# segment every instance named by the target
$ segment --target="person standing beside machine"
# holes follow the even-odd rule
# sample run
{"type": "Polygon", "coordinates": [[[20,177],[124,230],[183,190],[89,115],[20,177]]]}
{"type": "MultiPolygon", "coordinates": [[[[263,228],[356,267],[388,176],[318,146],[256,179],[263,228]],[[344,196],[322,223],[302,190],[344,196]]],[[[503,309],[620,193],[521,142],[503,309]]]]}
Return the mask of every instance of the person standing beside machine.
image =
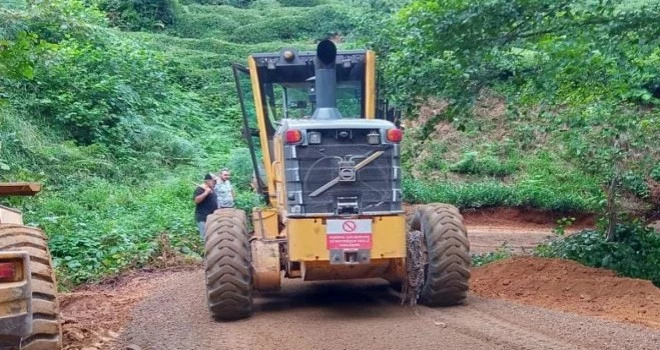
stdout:
{"type": "Polygon", "coordinates": [[[206,218],[218,208],[217,196],[214,190],[216,184],[216,180],[212,174],[207,173],[204,178],[204,184],[198,185],[195,189],[193,196],[193,200],[196,206],[195,211],[195,220],[197,224],[200,235],[203,241],[205,238],[205,230],[206,218]]]}
{"type": "Polygon", "coordinates": [[[233,208],[235,204],[235,192],[232,185],[230,181],[230,173],[228,169],[224,169],[220,171],[219,176],[217,182],[215,186],[215,191],[217,199],[218,208],[233,208]]]}

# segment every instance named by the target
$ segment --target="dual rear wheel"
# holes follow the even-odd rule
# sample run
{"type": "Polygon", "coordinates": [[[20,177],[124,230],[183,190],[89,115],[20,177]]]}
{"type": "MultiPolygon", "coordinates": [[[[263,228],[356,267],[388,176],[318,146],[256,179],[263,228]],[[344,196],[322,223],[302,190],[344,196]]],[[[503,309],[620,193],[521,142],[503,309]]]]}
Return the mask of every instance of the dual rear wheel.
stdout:
{"type": "Polygon", "coordinates": [[[422,240],[424,275],[424,279],[419,298],[420,303],[430,306],[450,306],[464,303],[469,287],[470,269],[470,247],[466,229],[463,223],[463,217],[455,206],[443,204],[429,204],[416,206],[414,211],[409,214],[407,219],[409,231],[422,231],[422,240]]]}
{"type": "MultiPolygon", "coordinates": [[[[205,245],[205,273],[208,307],[212,315],[219,320],[235,320],[250,317],[253,311],[253,278],[251,250],[249,239],[248,220],[244,211],[237,209],[220,209],[207,217],[205,245]]],[[[413,212],[408,215],[408,230],[422,231],[423,236],[424,282],[420,292],[419,301],[429,306],[448,306],[460,304],[465,301],[469,287],[470,269],[469,241],[462,217],[457,208],[444,204],[418,205],[413,212]]]]}

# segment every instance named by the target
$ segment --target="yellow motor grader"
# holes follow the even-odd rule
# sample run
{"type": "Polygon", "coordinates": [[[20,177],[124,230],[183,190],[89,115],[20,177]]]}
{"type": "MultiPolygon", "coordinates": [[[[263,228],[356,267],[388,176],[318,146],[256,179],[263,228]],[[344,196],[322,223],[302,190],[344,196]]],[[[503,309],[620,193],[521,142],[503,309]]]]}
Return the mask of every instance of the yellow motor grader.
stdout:
{"type": "MultiPolygon", "coordinates": [[[[57,295],[57,285],[50,255],[44,233],[38,229],[23,225],[22,212],[0,205],[0,350],[16,349],[35,350],[58,350],[62,348],[62,336],[57,295]]],[[[0,183],[0,196],[23,196],[36,194],[42,189],[39,183],[0,183]]]]}
{"type": "Polygon", "coordinates": [[[217,320],[230,320],[250,317],[253,312],[253,291],[278,291],[282,278],[299,278],[305,281],[380,278],[405,287],[410,279],[407,263],[410,235],[419,235],[419,285],[414,299],[430,306],[445,306],[463,303],[468,289],[470,259],[468,239],[462,216],[455,207],[444,204],[418,205],[409,213],[404,212],[401,183],[400,152],[402,132],[391,119],[393,113],[377,100],[375,54],[369,50],[338,51],[332,40],[319,42],[315,52],[304,52],[286,47],[279,52],[252,54],[246,65],[234,64],[233,69],[244,120],[244,134],[251,151],[251,160],[255,173],[254,186],[269,204],[264,208],[254,208],[250,218],[240,209],[219,209],[208,217],[206,225],[205,268],[208,308],[217,320]]]}

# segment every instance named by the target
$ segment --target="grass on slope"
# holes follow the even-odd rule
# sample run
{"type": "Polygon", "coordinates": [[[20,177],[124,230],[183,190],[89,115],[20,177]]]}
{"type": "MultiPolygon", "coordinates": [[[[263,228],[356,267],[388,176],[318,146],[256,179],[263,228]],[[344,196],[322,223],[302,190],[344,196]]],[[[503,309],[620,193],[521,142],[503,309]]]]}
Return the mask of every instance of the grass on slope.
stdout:
{"type": "MultiPolygon", "coordinates": [[[[43,227],[50,237],[60,282],[67,287],[140,265],[157,256],[164,240],[182,254],[199,254],[200,245],[193,219],[192,189],[203,173],[227,166],[236,170],[234,183],[240,186],[239,206],[248,209],[259,202],[248,190],[249,160],[240,136],[241,121],[230,64],[244,61],[251,52],[278,51],[283,45],[312,49],[315,40],[337,31],[350,37],[366,9],[340,1],[311,1],[297,0],[238,2],[247,9],[227,6],[225,1],[202,1],[179,6],[176,21],[163,27],[149,26],[142,31],[128,32],[109,27],[117,17],[125,21],[132,12],[104,14],[86,7],[80,0],[60,0],[38,4],[26,11],[0,11],[0,33],[11,42],[12,57],[0,56],[0,63],[14,74],[0,77],[0,180],[36,180],[45,183],[44,192],[35,198],[13,198],[2,202],[24,209],[28,222],[43,227]],[[25,32],[37,35],[36,39],[20,37],[25,32]]],[[[596,182],[546,149],[529,150],[504,139],[481,137],[479,128],[489,126],[487,120],[467,122],[461,141],[438,137],[419,143],[407,136],[406,163],[420,165],[422,173],[404,181],[406,199],[413,201],[447,202],[462,206],[526,205],[552,209],[592,210],[599,197],[596,182]]],[[[523,130],[522,135],[536,135],[538,130],[523,130]]],[[[535,144],[532,136],[522,141],[535,144]]],[[[346,49],[357,44],[346,42],[346,49]]]]}
{"type": "Polygon", "coordinates": [[[325,35],[324,31],[345,29],[346,21],[335,29],[332,21],[324,20],[325,26],[312,25],[325,12],[342,20],[350,12],[335,4],[318,8],[264,6],[242,9],[226,6],[208,6],[193,4],[184,8],[176,24],[160,32],[126,32],[107,27],[103,14],[77,0],[61,0],[24,7],[24,3],[0,10],[0,33],[10,44],[8,55],[0,57],[0,68],[10,70],[0,80],[0,181],[41,181],[45,189],[36,198],[4,198],[1,203],[22,209],[29,224],[41,226],[49,236],[51,249],[61,285],[66,288],[143,264],[159,255],[165,240],[172,249],[184,254],[200,254],[201,245],[193,219],[192,190],[205,171],[215,171],[224,166],[234,169],[234,180],[239,189],[238,206],[248,210],[261,202],[249,191],[249,159],[240,136],[241,122],[230,65],[234,62],[243,62],[251,52],[279,50],[284,45],[313,47],[313,41],[325,35]],[[279,31],[269,30],[275,18],[292,25],[279,31]],[[247,28],[235,23],[250,24],[247,28]]]}

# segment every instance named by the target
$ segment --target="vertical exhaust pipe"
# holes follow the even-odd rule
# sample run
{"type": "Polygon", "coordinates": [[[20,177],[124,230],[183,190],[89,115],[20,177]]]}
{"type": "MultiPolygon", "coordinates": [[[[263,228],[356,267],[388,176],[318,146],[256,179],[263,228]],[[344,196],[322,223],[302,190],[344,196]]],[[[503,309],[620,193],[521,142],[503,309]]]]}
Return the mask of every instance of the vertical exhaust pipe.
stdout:
{"type": "Polygon", "coordinates": [[[336,92],[337,88],[336,79],[336,60],[337,50],[335,44],[329,40],[323,40],[318,44],[316,53],[315,64],[315,84],[317,107],[310,119],[318,119],[325,120],[342,118],[337,106],[336,92]]]}

